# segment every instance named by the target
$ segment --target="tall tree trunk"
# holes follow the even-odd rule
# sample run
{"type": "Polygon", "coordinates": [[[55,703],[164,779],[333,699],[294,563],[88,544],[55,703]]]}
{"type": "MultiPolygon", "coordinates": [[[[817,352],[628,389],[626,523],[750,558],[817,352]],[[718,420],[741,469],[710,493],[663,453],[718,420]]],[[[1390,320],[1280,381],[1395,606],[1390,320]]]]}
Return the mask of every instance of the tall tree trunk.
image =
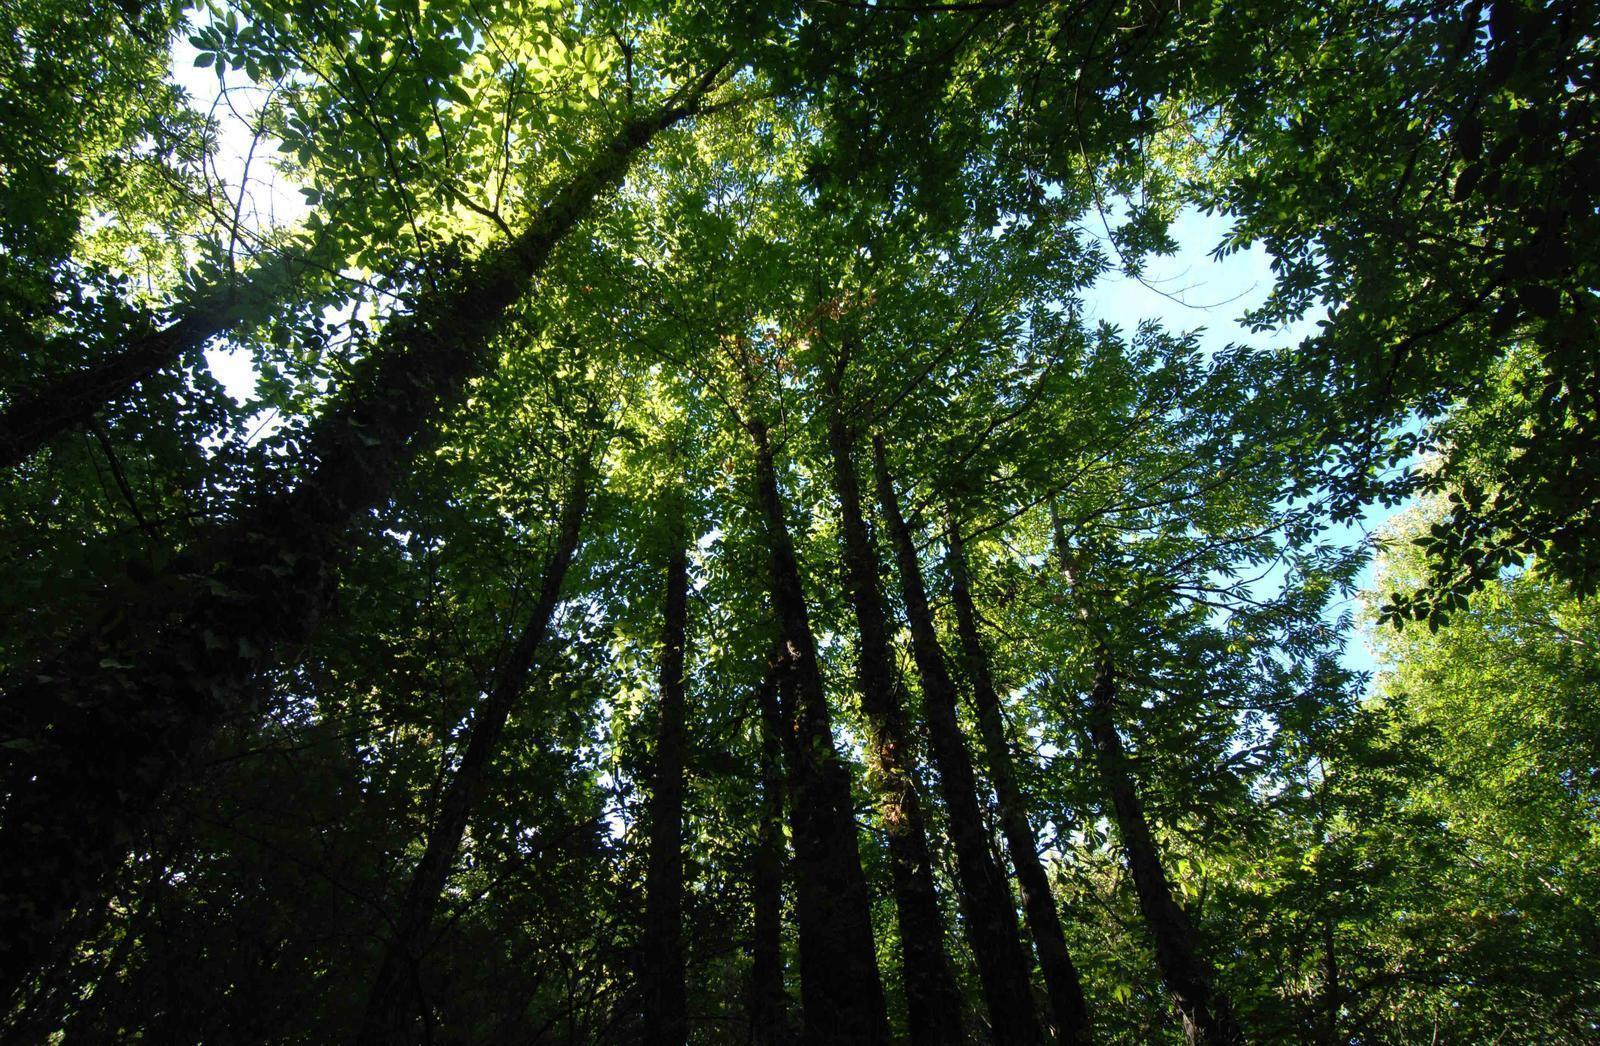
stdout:
{"type": "Polygon", "coordinates": [[[588,463],[580,465],[562,510],[556,547],[545,571],[539,598],[518,640],[497,675],[495,688],[475,713],[461,761],[444,794],[424,852],[408,885],[369,998],[358,1042],[375,1046],[397,1046],[415,1041],[413,1026],[424,1002],[415,990],[426,939],[463,837],[467,821],[484,788],[487,771],[513,707],[519,702],[558,604],[565,576],[578,543],[589,490],[588,463]]]}
{"type": "Polygon", "coordinates": [[[975,957],[996,1039],[1003,1043],[1029,1044],[1043,1041],[1033,1001],[1029,970],[1007,880],[995,859],[977,801],[976,780],[957,717],[957,695],[939,643],[922,578],[914,540],[900,510],[881,437],[873,437],[873,455],[879,501],[895,550],[915,659],[922,684],[932,754],[940,779],[956,856],[967,935],[975,957]]]}
{"type": "Polygon", "coordinates": [[[646,1042],[655,1046],[681,1046],[687,1039],[687,1011],[683,930],[683,834],[685,735],[684,672],[688,583],[686,538],[681,523],[676,525],[666,576],[659,683],[660,703],[652,771],[642,979],[646,1042]]]}
{"type": "Polygon", "coordinates": [[[769,671],[757,691],[761,728],[761,798],[759,827],[752,872],[753,924],[752,968],[749,1005],[751,1046],[782,1046],[788,1042],[782,947],[782,889],[784,846],[783,830],[784,804],[782,748],[785,732],[778,694],[777,672],[769,671]]]}
{"type": "Polygon", "coordinates": [[[658,133],[692,114],[715,79],[708,73],[665,109],[630,121],[581,169],[561,183],[527,229],[503,249],[483,259],[408,318],[395,318],[379,348],[349,383],[349,390],[318,424],[307,443],[307,478],[289,494],[262,494],[238,520],[171,566],[161,582],[109,601],[108,611],[62,654],[16,679],[0,701],[0,770],[5,806],[0,819],[0,853],[27,856],[0,861],[0,999],[7,998],[35,968],[70,909],[99,895],[107,875],[138,838],[174,777],[227,719],[250,713],[262,673],[310,635],[329,598],[351,521],[383,500],[446,408],[458,399],[469,378],[491,363],[485,348],[508,309],[520,297],[561,239],[588,213],[597,196],[620,181],[636,155],[658,133]]]}
{"type": "Polygon", "coordinates": [[[1179,1008],[1189,1041],[1217,1046],[1244,1042],[1226,997],[1215,989],[1194,945],[1192,931],[1181,907],[1176,903],[1127,764],[1127,755],[1114,721],[1116,677],[1110,654],[1103,653],[1088,703],[1088,724],[1099,774],[1110,797],[1142,913],[1153,938],[1162,975],[1179,1008]]]}
{"type": "Polygon", "coordinates": [[[1340,1041],[1339,1028],[1339,1018],[1342,1002],[1342,988],[1340,980],[1340,969],[1336,944],[1334,919],[1331,915],[1324,918],[1321,925],[1322,934],[1323,1000],[1324,1018],[1323,1041],[1332,1046],[1340,1041]]]}
{"type": "Polygon", "coordinates": [[[134,338],[99,361],[43,384],[40,388],[15,396],[0,412],[0,471],[18,466],[55,436],[86,423],[97,411],[129,394],[137,384],[176,364],[186,354],[242,322],[245,318],[281,296],[301,258],[284,254],[261,263],[238,284],[216,290],[181,310],[180,318],[162,328],[134,338]]]}
{"type": "Polygon", "coordinates": [[[934,884],[926,830],[916,783],[916,768],[903,717],[888,636],[887,617],[879,584],[879,561],[868,534],[862,510],[858,476],[853,457],[854,441],[844,418],[836,376],[830,379],[828,435],[840,514],[844,571],[859,635],[857,675],[862,707],[869,726],[867,750],[873,772],[870,776],[888,840],[911,1037],[913,1044],[943,1044],[964,1042],[960,996],[944,946],[943,925],[934,884]]]}
{"type": "Polygon", "coordinates": [[[1008,738],[987,655],[982,643],[968,577],[965,549],[958,522],[952,512],[948,525],[949,563],[958,630],[990,772],[999,805],[1001,827],[1018,880],[1027,925],[1034,942],[1061,1041],[1084,1044],[1092,1041],[1092,1028],[1081,980],[1069,953],[1049,881],[1039,857],[1036,840],[1014,772],[1008,738]]]}
{"type": "Polygon", "coordinates": [[[890,1041],[887,1015],[876,959],[868,890],[860,859],[848,768],[836,750],[797,560],[787,526],[766,424],[757,417],[748,423],[755,444],[758,496],[767,528],[774,605],[784,648],[778,670],[791,676],[793,703],[784,713],[790,732],[788,767],[800,949],[801,985],[805,1036],[808,1043],[881,1044],[890,1041]]]}

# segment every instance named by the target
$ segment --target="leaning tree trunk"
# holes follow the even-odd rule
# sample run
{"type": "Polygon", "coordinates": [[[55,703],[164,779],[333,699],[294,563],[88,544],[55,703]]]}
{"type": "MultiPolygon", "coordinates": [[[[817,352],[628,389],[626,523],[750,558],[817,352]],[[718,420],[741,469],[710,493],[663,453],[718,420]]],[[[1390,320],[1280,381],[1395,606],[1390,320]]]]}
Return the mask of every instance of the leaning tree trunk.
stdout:
{"type": "Polygon", "coordinates": [[[888,841],[895,903],[900,934],[909,1028],[913,1044],[943,1044],[964,1042],[960,996],[944,946],[943,926],[934,885],[928,840],[916,782],[916,765],[901,709],[882,592],[879,587],[879,563],[864,521],[852,439],[843,414],[836,380],[830,384],[828,433],[835,489],[839,504],[844,572],[858,630],[857,676],[862,708],[869,726],[867,751],[873,770],[871,779],[888,841]]]}
{"type": "Polygon", "coordinates": [[[801,993],[806,1041],[810,1043],[881,1044],[891,1039],[876,957],[867,884],[861,865],[848,768],[836,750],[798,564],[786,523],[767,428],[759,418],[748,425],[755,444],[758,494],[769,545],[773,602],[780,628],[783,651],[778,671],[789,675],[794,702],[783,713],[789,731],[788,768],[800,950],[801,993]]]}
{"type": "Polygon", "coordinates": [[[641,984],[644,1007],[644,1041],[655,1046],[683,1046],[687,1038],[687,1009],[683,931],[683,832],[685,741],[684,672],[688,583],[686,537],[680,523],[673,534],[673,547],[667,562],[659,681],[660,701],[651,779],[645,924],[642,946],[641,984]]]}
{"type": "Polygon", "coordinates": [[[1034,942],[1062,1042],[1085,1043],[1092,1041],[1092,1028],[1081,980],[1069,952],[1049,882],[1038,853],[1037,843],[1014,772],[1009,742],[987,655],[983,647],[968,578],[964,542],[953,512],[948,527],[950,572],[958,630],[993,785],[998,801],[1002,831],[1020,888],[1027,925],[1034,942]]]}
{"type": "Polygon", "coordinates": [[[416,990],[424,947],[471,813],[486,784],[487,771],[513,707],[519,702],[557,607],[566,573],[578,543],[589,490],[588,463],[583,463],[575,477],[562,511],[556,547],[543,579],[539,599],[516,643],[498,672],[495,688],[474,715],[462,759],[444,794],[423,855],[411,877],[373,985],[357,1041],[365,1046],[403,1046],[415,1041],[414,1024],[424,1003],[416,990]]]}
{"type": "Polygon", "coordinates": [[[1179,1009],[1189,1041],[1215,1046],[1229,1046],[1244,1042],[1226,997],[1214,987],[1195,947],[1186,915],[1175,901],[1128,766],[1128,757],[1114,723],[1116,676],[1111,658],[1103,654],[1089,699],[1088,724],[1099,773],[1111,800],[1142,913],[1154,940],[1158,964],[1179,1009]]]}
{"type": "Polygon", "coordinates": [[[127,396],[139,383],[176,364],[183,356],[241,323],[282,296],[302,258],[283,253],[257,266],[241,282],[215,290],[179,310],[179,318],[162,328],[130,340],[95,363],[45,383],[38,388],[15,396],[0,412],[0,470],[17,467],[55,436],[88,422],[97,411],[127,396]]]}
{"type": "Polygon", "coordinates": [[[788,1041],[787,998],[784,986],[782,938],[782,911],[784,788],[782,749],[785,733],[778,693],[779,680],[776,671],[769,671],[757,690],[761,735],[761,787],[760,818],[752,871],[753,919],[752,967],[749,1002],[750,1046],[784,1046],[788,1041]]]}
{"type": "Polygon", "coordinates": [[[0,1000],[8,998],[38,964],[71,908],[98,897],[106,877],[137,840],[172,780],[227,719],[250,715],[262,675],[311,633],[330,596],[350,523],[384,499],[446,407],[458,399],[468,380],[492,363],[485,346],[561,239],[586,215],[599,195],[620,181],[636,155],[658,133],[692,114],[715,79],[708,73],[660,112],[628,121],[590,163],[559,184],[542,211],[513,242],[479,262],[409,317],[396,319],[340,403],[322,419],[307,442],[307,478],[291,493],[260,495],[237,520],[173,564],[159,583],[110,601],[106,613],[62,654],[9,682],[0,705],[0,774],[5,804],[0,824],[0,972],[0,1000]]]}
{"type": "Polygon", "coordinates": [[[914,540],[900,510],[881,438],[873,437],[873,454],[879,500],[895,551],[916,664],[922,685],[932,755],[939,775],[955,851],[968,940],[973,950],[997,1042],[1023,1044],[1040,1043],[1043,1036],[1034,1008],[1029,969],[1007,880],[995,859],[977,801],[977,783],[957,716],[957,695],[939,643],[922,578],[914,540]]]}

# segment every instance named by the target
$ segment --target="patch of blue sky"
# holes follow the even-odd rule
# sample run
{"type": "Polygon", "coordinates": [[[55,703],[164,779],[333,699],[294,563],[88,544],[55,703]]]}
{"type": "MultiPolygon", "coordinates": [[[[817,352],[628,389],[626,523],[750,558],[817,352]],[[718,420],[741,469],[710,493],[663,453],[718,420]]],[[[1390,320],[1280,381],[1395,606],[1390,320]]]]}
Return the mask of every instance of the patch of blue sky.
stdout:
{"type": "MultiPolygon", "coordinates": [[[[1262,305],[1275,286],[1270,254],[1258,244],[1216,259],[1211,252],[1228,237],[1230,218],[1188,208],[1179,214],[1170,231],[1177,248],[1170,254],[1146,258],[1137,277],[1124,273],[1108,232],[1120,219],[1115,209],[1085,221],[1084,233],[1100,238],[1114,264],[1083,296],[1084,319],[1091,324],[1103,322],[1130,332],[1142,321],[1153,320],[1172,332],[1194,332],[1201,351],[1210,356],[1233,344],[1290,351],[1314,331],[1323,314],[1317,312],[1281,329],[1256,331],[1242,323],[1243,316],[1262,305]]],[[[1370,638],[1358,608],[1360,595],[1336,596],[1327,609],[1328,621],[1340,625],[1345,638],[1341,663],[1350,671],[1370,673],[1377,667],[1370,638]]],[[[1371,549],[1374,532],[1405,506],[1371,505],[1359,519],[1329,528],[1323,539],[1335,545],[1371,549]]],[[[1264,593],[1283,583],[1284,572],[1281,566],[1256,581],[1264,593]]],[[[1370,555],[1356,578],[1357,589],[1369,589],[1374,581],[1370,555]]]]}

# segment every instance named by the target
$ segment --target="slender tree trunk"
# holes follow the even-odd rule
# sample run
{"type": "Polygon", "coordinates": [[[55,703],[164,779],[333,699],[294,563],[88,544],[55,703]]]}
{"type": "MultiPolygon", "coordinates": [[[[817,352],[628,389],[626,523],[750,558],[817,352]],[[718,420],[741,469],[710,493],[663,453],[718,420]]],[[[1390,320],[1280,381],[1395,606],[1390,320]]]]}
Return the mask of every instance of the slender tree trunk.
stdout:
{"type": "Polygon", "coordinates": [[[935,629],[912,536],[900,510],[881,438],[873,438],[873,452],[879,502],[895,549],[914,653],[922,686],[932,754],[939,775],[956,855],[968,939],[974,953],[997,1042],[1012,1044],[1040,1043],[1043,1036],[1034,1008],[1028,963],[1021,944],[1019,926],[1006,878],[995,859],[978,805],[976,780],[957,717],[956,694],[935,629]]]}
{"type": "Polygon", "coordinates": [[[782,1046],[788,1041],[786,1016],[787,1002],[783,977],[782,927],[783,830],[784,800],[782,746],[785,733],[778,695],[778,678],[775,672],[769,672],[757,690],[761,724],[761,799],[759,828],[752,872],[753,912],[753,955],[749,1005],[750,1027],[749,1042],[754,1046],[782,1046]]]}
{"type": "Polygon", "coordinates": [[[954,514],[949,521],[949,562],[957,624],[992,781],[998,800],[1002,831],[1016,873],[1027,923],[1045,980],[1061,1041],[1082,1044],[1092,1041],[1092,1028],[1081,980],[1069,952],[1049,882],[1038,853],[1036,837],[1028,821],[1027,810],[1015,777],[1008,738],[987,655],[982,643],[968,577],[965,548],[954,514]]]}
{"type": "Polygon", "coordinates": [[[913,1044],[940,1044],[964,1042],[960,996],[944,946],[943,931],[923,814],[916,784],[916,765],[905,727],[888,636],[887,617],[879,584],[879,561],[866,527],[861,504],[859,481],[853,457],[854,443],[843,416],[837,381],[830,382],[828,435],[840,512],[844,571],[859,635],[857,674],[862,706],[869,728],[867,751],[873,771],[871,778],[888,840],[911,1037],[913,1044]]]}
{"type": "Polygon", "coordinates": [[[870,898],[861,864],[848,769],[836,750],[797,560],[787,526],[765,422],[755,418],[748,424],[755,443],[758,495],[768,532],[773,600],[784,648],[778,671],[790,675],[794,702],[784,713],[790,732],[788,763],[805,1036],[808,1043],[886,1044],[890,1037],[870,918],[870,898]]]}
{"type": "Polygon", "coordinates": [[[52,380],[36,390],[16,396],[0,413],[0,470],[19,465],[54,437],[85,423],[102,408],[127,396],[139,383],[176,364],[186,354],[242,322],[250,314],[282,296],[298,260],[283,255],[260,264],[238,284],[210,293],[183,310],[179,319],[162,328],[134,338],[98,362],[52,380]]]}
{"type": "Polygon", "coordinates": [[[685,734],[684,672],[688,582],[686,538],[679,524],[667,566],[659,681],[660,707],[653,762],[642,977],[646,1042],[655,1046],[680,1046],[687,1041],[687,1009],[682,918],[684,893],[682,840],[683,834],[685,734]]]}
{"type": "Polygon", "coordinates": [[[438,816],[429,832],[425,852],[412,875],[370,994],[358,1042],[375,1046],[400,1046],[415,1041],[414,1026],[424,1002],[415,990],[419,966],[446,881],[453,866],[469,816],[486,784],[487,771],[513,707],[519,702],[556,609],[564,579],[579,540],[590,480],[587,463],[580,465],[562,510],[556,547],[545,572],[539,598],[517,642],[498,672],[495,688],[475,713],[461,761],[441,800],[438,816]]]}
{"type": "Polygon", "coordinates": [[[1334,918],[1330,915],[1322,920],[1322,944],[1324,1031],[1322,1040],[1331,1046],[1339,1042],[1339,1016],[1342,1003],[1341,975],[1336,944],[1334,918]]]}
{"type": "Polygon", "coordinates": [[[382,344],[308,440],[306,479],[292,493],[261,495],[238,520],[171,566],[160,582],[109,601],[107,612],[61,655],[16,678],[0,700],[0,773],[5,805],[0,824],[0,933],[0,1001],[32,974],[71,908],[97,897],[108,874],[138,838],[171,781],[228,718],[250,714],[262,674],[311,634],[333,590],[349,524],[382,500],[471,377],[490,364],[485,345],[561,239],[588,213],[597,196],[619,182],[637,154],[658,133],[692,114],[715,78],[707,74],[667,108],[628,122],[591,162],[559,185],[537,218],[510,244],[475,265],[411,316],[393,321],[382,344]]]}
{"type": "Polygon", "coordinates": [[[1111,800],[1142,913],[1154,940],[1158,962],[1164,980],[1178,1005],[1189,1041],[1214,1046],[1228,1046],[1244,1042],[1226,997],[1215,989],[1195,947],[1187,916],[1176,902],[1129,770],[1126,752],[1114,721],[1116,682],[1114,666],[1108,654],[1103,654],[1089,699],[1088,724],[1098,769],[1111,800]]]}

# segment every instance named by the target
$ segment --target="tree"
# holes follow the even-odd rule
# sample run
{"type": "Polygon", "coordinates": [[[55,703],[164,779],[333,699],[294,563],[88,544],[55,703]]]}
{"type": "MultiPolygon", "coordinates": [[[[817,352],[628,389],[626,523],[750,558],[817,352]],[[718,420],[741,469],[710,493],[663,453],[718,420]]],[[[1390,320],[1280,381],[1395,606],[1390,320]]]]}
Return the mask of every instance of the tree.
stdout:
{"type": "Polygon", "coordinates": [[[875,434],[872,449],[879,504],[895,550],[906,614],[911,628],[915,656],[923,688],[931,750],[939,774],[957,856],[963,906],[969,925],[968,934],[983,980],[991,1022],[997,1034],[1008,1041],[1024,1042],[1042,1039],[1033,1005],[1027,967],[1020,947],[1018,926],[1008,887],[996,861],[977,804],[976,783],[956,713],[956,694],[934,626],[911,531],[902,515],[882,439],[875,434]]]}
{"type": "Polygon", "coordinates": [[[947,530],[952,594],[961,644],[988,765],[990,782],[996,793],[1002,832],[1018,882],[1028,928],[1036,949],[1055,1017],[1065,1041],[1090,1042],[1092,1029],[1080,976],[1072,961],[1061,926],[1053,892],[1039,856],[1037,836],[1028,821],[1028,812],[1016,783],[1009,738],[978,625],[976,608],[971,594],[961,525],[952,515],[947,530]]]}
{"type": "Polygon", "coordinates": [[[137,830],[138,817],[162,792],[176,766],[238,705],[262,667],[307,633],[326,599],[342,530],[352,516],[381,497],[441,406],[457,397],[499,320],[560,240],[656,132],[689,116],[715,78],[715,69],[655,114],[629,122],[595,160],[559,189],[541,217],[505,248],[472,268],[459,284],[395,327],[342,406],[323,419],[309,449],[318,466],[299,487],[215,537],[208,555],[171,572],[176,594],[163,593],[156,604],[107,621],[7,693],[8,744],[6,837],[27,840],[40,861],[16,871],[3,888],[16,929],[8,934],[3,984],[14,989],[69,906],[93,892],[137,830]],[[108,750],[103,739],[115,734],[121,742],[108,750]],[[45,860],[47,840],[59,854],[45,860]]]}
{"type": "Polygon", "coordinates": [[[801,942],[801,973],[807,1040],[886,1042],[888,1029],[868,909],[867,886],[861,868],[847,768],[836,750],[801,579],[783,509],[768,430],[763,419],[754,415],[746,422],[755,451],[755,484],[770,553],[772,599],[780,630],[781,652],[778,671],[792,678],[791,702],[782,714],[792,739],[786,752],[801,942]]]}
{"type": "Polygon", "coordinates": [[[1139,5],[1101,1],[564,4],[484,0],[62,4],[13,0],[0,15],[0,425],[0,1037],[21,1041],[760,1042],[1589,1040],[1600,1014],[1594,879],[1592,182],[1595,7],[1588,0],[1139,5]],[[1146,317],[1113,281],[1198,302],[1157,277],[1159,255],[1210,248],[1193,279],[1272,264],[1230,344],[1229,309],[1146,317]],[[1355,589],[1372,548],[1379,568],[1363,599],[1379,670],[1354,672],[1355,589]],[[1416,498],[1369,547],[1350,528],[1416,498]]]}
{"type": "Polygon", "coordinates": [[[685,1042],[687,1035],[682,926],[683,884],[683,813],[685,706],[683,663],[686,649],[688,577],[685,527],[681,520],[670,525],[672,546],[665,573],[660,676],[660,709],[651,772],[650,851],[646,884],[647,912],[643,952],[647,1033],[662,1043],[685,1042]]]}
{"type": "Polygon", "coordinates": [[[1199,200],[1238,216],[1223,251],[1262,241],[1283,276],[1258,318],[1264,323],[1323,307],[1329,315],[1285,376],[1285,398],[1329,419],[1320,444],[1334,449],[1334,462],[1307,466],[1336,480],[1347,516],[1377,488],[1446,490],[1466,461],[1447,452],[1443,469],[1384,477],[1386,466],[1406,463],[1419,445],[1438,446],[1436,424],[1457,401],[1476,406],[1494,386],[1483,379],[1524,345],[1537,359],[1524,384],[1523,430],[1506,443],[1482,485],[1440,524],[1450,540],[1435,542],[1432,583],[1394,610],[1413,619],[1447,613],[1503,567],[1536,552],[1584,592],[1592,591],[1594,473],[1589,448],[1596,434],[1592,356],[1580,331],[1593,309],[1589,225],[1594,191],[1578,173],[1595,126],[1581,87],[1595,76],[1592,4],[1502,2],[1330,9],[1281,34],[1264,10],[1236,11],[1221,24],[1198,75],[1224,85],[1241,63],[1261,59],[1287,73],[1268,94],[1301,99],[1300,116],[1278,122],[1275,97],[1221,101],[1221,181],[1201,185],[1199,200]],[[1382,77],[1382,98],[1337,91],[1319,72],[1331,64],[1347,75],[1382,77]],[[1358,149],[1306,149],[1318,140],[1360,143],[1358,149]],[[1424,422],[1420,439],[1410,419],[1413,412],[1424,422]]]}
{"type": "Polygon", "coordinates": [[[761,746],[761,818],[755,859],[751,874],[754,898],[752,964],[748,1001],[752,1041],[768,1046],[785,1041],[787,999],[783,983],[782,910],[783,867],[785,858],[783,840],[783,793],[782,740],[784,732],[776,671],[769,671],[759,686],[758,697],[761,746]]]}
{"type": "Polygon", "coordinates": [[[915,1042],[960,1041],[961,1003],[943,944],[943,932],[910,740],[900,704],[900,685],[889,644],[889,622],[879,586],[880,563],[867,531],[854,457],[856,443],[845,415],[838,382],[848,362],[849,344],[840,345],[837,365],[827,378],[828,443],[833,465],[833,484],[839,505],[843,561],[860,643],[857,659],[857,676],[863,711],[873,732],[870,741],[880,807],[893,863],[895,901],[902,948],[909,1025],[915,1042]]]}
{"type": "Polygon", "coordinates": [[[475,713],[459,763],[442,797],[436,823],[429,829],[425,851],[406,889],[384,957],[372,987],[360,1036],[363,1043],[409,1042],[417,1000],[407,986],[416,980],[415,966],[422,958],[422,943],[435,914],[470,815],[484,787],[484,777],[514,705],[521,698],[540,646],[550,629],[568,567],[578,545],[590,481],[588,462],[580,462],[565,500],[556,541],[534,609],[496,679],[494,690],[475,713]]]}

